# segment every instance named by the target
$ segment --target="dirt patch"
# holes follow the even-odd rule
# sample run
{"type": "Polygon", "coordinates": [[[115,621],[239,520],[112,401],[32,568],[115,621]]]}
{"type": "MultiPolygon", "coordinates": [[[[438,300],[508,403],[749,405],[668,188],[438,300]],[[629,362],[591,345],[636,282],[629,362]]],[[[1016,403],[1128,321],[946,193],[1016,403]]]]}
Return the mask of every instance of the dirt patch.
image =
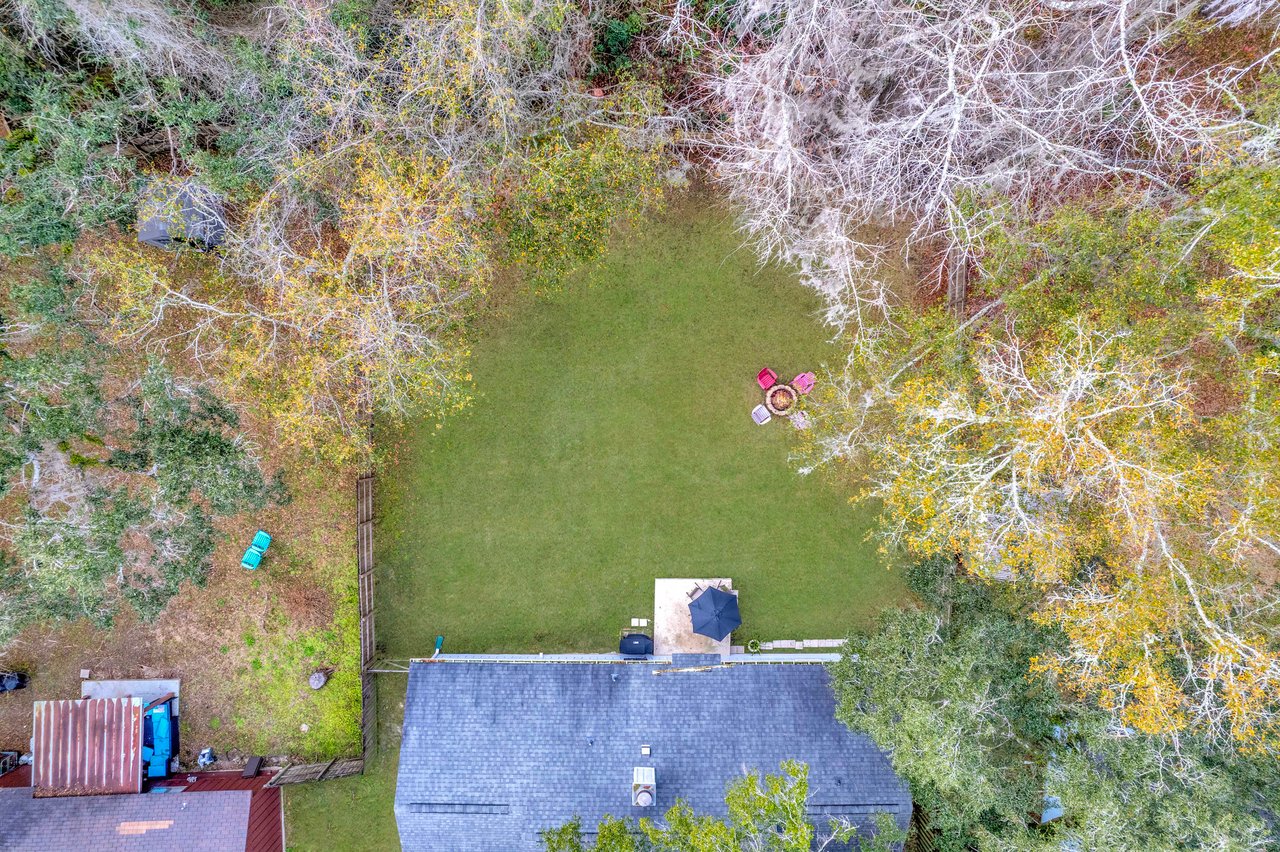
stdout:
{"type": "Polygon", "coordinates": [[[150,673],[155,668],[142,662],[156,659],[150,638],[139,633],[137,624],[122,619],[112,631],[96,630],[85,622],[56,629],[33,627],[20,634],[0,656],[0,667],[25,671],[31,676],[27,689],[0,695],[0,748],[27,751],[31,734],[33,700],[80,698],[80,669],[91,668],[95,674],[109,677],[128,668],[135,677],[168,676],[167,672],[150,673]]]}
{"type": "Polygon", "coordinates": [[[1225,383],[1210,375],[1201,375],[1196,377],[1192,387],[1192,409],[1198,417],[1206,418],[1220,415],[1237,409],[1240,404],[1239,396],[1235,390],[1225,383]]]}

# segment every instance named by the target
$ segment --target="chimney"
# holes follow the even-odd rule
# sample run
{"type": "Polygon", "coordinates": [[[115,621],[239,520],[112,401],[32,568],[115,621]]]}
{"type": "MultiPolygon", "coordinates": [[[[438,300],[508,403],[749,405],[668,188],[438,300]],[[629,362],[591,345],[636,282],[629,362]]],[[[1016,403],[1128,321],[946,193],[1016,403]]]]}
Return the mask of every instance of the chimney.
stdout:
{"type": "Polygon", "coordinates": [[[650,807],[654,804],[656,797],[656,776],[654,767],[633,767],[632,806],[644,808],[650,807]]]}

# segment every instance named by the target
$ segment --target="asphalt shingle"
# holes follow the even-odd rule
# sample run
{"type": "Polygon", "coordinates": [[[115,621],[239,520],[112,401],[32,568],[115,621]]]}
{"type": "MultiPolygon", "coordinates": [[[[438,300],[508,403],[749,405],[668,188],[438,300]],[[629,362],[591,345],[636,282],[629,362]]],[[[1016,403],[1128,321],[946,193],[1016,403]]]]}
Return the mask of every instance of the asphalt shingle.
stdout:
{"type": "Polygon", "coordinates": [[[77,852],[118,849],[127,852],[243,852],[245,845],[251,793],[247,791],[193,793],[133,794],[47,798],[34,798],[30,788],[0,789],[0,849],[27,852],[77,852]]]}
{"type": "Polygon", "coordinates": [[[659,818],[680,798],[700,813],[723,814],[725,786],[749,768],[775,773],[783,759],[797,759],[810,765],[810,813],[821,827],[830,816],[844,816],[866,825],[876,811],[889,811],[904,828],[912,812],[909,790],[893,771],[886,756],[867,737],[849,731],[834,718],[834,698],[823,666],[789,663],[721,666],[719,657],[684,656],[670,662],[562,663],[469,661],[414,663],[410,671],[395,809],[402,845],[407,850],[449,850],[453,852],[515,852],[541,849],[540,832],[580,815],[585,828],[593,828],[604,815],[659,818]],[[653,808],[631,807],[632,770],[639,765],[655,767],[657,794],[653,808]],[[652,747],[648,758],[640,754],[643,744],[652,747]]]}

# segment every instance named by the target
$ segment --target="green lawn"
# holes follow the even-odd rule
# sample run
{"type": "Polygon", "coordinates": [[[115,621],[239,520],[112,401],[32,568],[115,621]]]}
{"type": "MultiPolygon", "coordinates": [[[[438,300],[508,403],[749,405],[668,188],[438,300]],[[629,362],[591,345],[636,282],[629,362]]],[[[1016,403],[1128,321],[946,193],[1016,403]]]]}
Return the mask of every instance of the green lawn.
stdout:
{"type": "Polygon", "coordinates": [[[839,637],[903,594],[903,585],[865,539],[873,513],[849,507],[845,490],[815,477],[801,478],[787,460],[795,430],[783,419],[757,427],[748,414],[761,397],[753,376],[769,364],[785,378],[839,358],[818,318],[820,301],[781,268],[759,268],[753,252],[741,246],[727,212],[694,198],[635,233],[623,236],[603,262],[553,296],[519,298],[481,333],[473,353],[477,402],[439,428],[427,422],[379,439],[399,444],[397,461],[379,477],[377,497],[377,630],[385,655],[394,658],[428,654],[439,632],[452,652],[610,651],[629,617],[652,615],[653,579],[664,576],[728,576],[739,590],[744,623],[735,640],[839,637]]]}
{"type": "Polygon", "coordinates": [[[377,693],[379,728],[376,751],[362,776],[315,783],[283,786],[286,826],[286,847],[289,852],[334,852],[338,850],[394,850],[400,848],[393,810],[395,785],[407,678],[402,675],[383,674],[378,676],[377,693]]]}

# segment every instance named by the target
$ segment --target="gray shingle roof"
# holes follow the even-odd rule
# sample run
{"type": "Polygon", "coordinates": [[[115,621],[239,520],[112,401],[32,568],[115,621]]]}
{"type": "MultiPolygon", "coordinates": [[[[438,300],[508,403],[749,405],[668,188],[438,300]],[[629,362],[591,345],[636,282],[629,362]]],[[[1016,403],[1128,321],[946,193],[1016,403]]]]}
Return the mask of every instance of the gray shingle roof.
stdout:
{"type": "Polygon", "coordinates": [[[539,832],[581,816],[585,828],[593,828],[604,815],[660,817],[680,798],[700,813],[723,815],[725,786],[747,768],[775,773],[784,759],[797,759],[810,765],[810,811],[821,828],[830,816],[846,816],[866,825],[875,811],[891,811],[905,828],[912,805],[907,786],[893,772],[887,758],[867,737],[849,731],[834,718],[834,700],[824,666],[788,663],[721,666],[712,658],[678,657],[672,662],[558,663],[476,661],[413,663],[409,679],[395,808],[403,849],[465,852],[515,852],[542,849],[539,832]],[[631,807],[632,771],[637,765],[656,768],[657,797],[653,808],[631,807]],[[652,756],[642,758],[640,747],[651,745],[652,756]]]}
{"type": "Polygon", "coordinates": [[[249,791],[81,796],[54,798],[33,798],[31,788],[0,789],[0,849],[27,852],[161,852],[244,852],[251,795],[249,791]]]}

